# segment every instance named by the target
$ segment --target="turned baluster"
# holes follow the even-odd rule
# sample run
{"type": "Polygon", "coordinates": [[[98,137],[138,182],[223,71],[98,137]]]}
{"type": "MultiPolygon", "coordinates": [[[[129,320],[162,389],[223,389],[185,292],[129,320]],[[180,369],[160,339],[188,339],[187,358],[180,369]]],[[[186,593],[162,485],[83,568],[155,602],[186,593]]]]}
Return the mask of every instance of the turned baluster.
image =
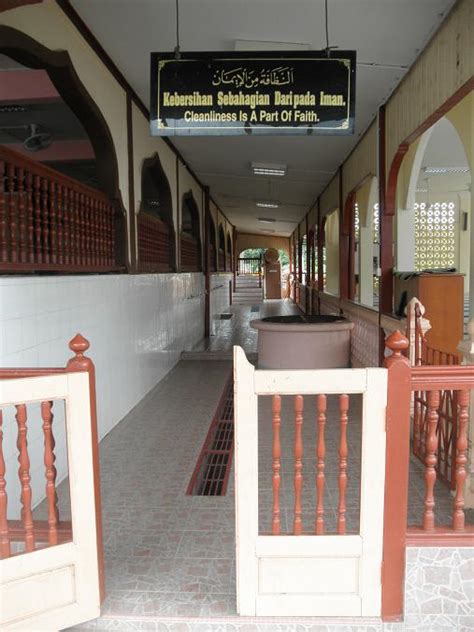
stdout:
{"type": "Polygon", "coordinates": [[[10,229],[10,252],[11,262],[14,263],[18,262],[17,241],[17,220],[15,198],[14,192],[15,190],[15,168],[12,164],[8,164],[7,169],[7,177],[8,205],[10,229]]]}
{"type": "Polygon", "coordinates": [[[56,184],[53,180],[49,184],[50,206],[50,210],[51,230],[50,234],[51,256],[50,254],[51,263],[56,264],[58,261],[57,232],[57,207],[56,184]]]}
{"type": "Polygon", "coordinates": [[[92,200],[93,218],[93,262],[95,266],[98,266],[100,261],[99,254],[99,232],[98,209],[98,201],[95,199],[92,200]]]}
{"type": "Polygon", "coordinates": [[[337,528],[338,534],[345,534],[346,528],[346,497],[347,475],[347,458],[348,454],[347,433],[349,398],[347,394],[343,394],[339,396],[340,412],[340,436],[339,459],[339,493],[338,516],[338,524],[337,528]]]}
{"type": "Polygon", "coordinates": [[[27,552],[34,551],[35,545],[31,503],[32,501],[32,492],[30,484],[30,463],[27,445],[27,413],[25,404],[16,405],[16,418],[18,426],[18,434],[17,445],[19,453],[18,459],[19,463],[19,468],[18,472],[21,486],[21,500],[22,508],[21,513],[23,525],[25,533],[25,546],[27,552]]]}
{"type": "Polygon", "coordinates": [[[456,488],[454,503],[452,525],[454,531],[463,531],[465,526],[464,501],[464,486],[467,474],[466,470],[468,442],[467,437],[467,430],[469,419],[469,410],[468,412],[470,392],[466,390],[462,390],[458,392],[458,404],[459,408],[458,425],[458,435],[456,445],[456,451],[455,490],[456,488]]]}
{"type": "Polygon", "coordinates": [[[19,224],[18,228],[19,242],[19,258],[20,262],[25,263],[27,262],[26,233],[26,215],[25,192],[25,174],[23,168],[19,168],[17,172],[18,192],[18,214],[19,224]]]}
{"type": "Polygon", "coordinates": [[[77,209],[75,205],[74,191],[72,189],[68,189],[68,205],[69,209],[70,237],[70,242],[71,264],[77,265],[78,261],[77,226],[77,209]]]}
{"type": "Polygon", "coordinates": [[[85,195],[84,198],[84,209],[85,231],[85,263],[87,266],[91,266],[91,229],[90,206],[90,200],[89,196],[85,195]]]}
{"type": "Polygon", "coordinates": [[[10,547],[7,513],[7,499],[5,474],[6,470],[3,452],[3,414],[1,409],[0,412],[0,560],[9,557],[11,552],[10,547]]]}
{"type": "Polygon", "coordinates": [[[423,524],[424,531],[433,531],[435,526],[435,520],[434,509],[435,505],[434,490],[437,475],[436,474],[437,454],[438,442],[437,429],[439,416],[438,412],[440,401],[440,395],[439,391],[428,391],[427,396],[427,403],[428,407],[427,414],[425,469],[425,492],[423,524]]]}
{"type": "Polygon", "coordinates": [[[93,266],[95,265],[95,239],[96,235],[95,222],[95,209],[94,205],[95,203],[93,198],[89,198],[89,236],[90,258],[90,265],[93,266]]]}
{"type": "Polygon", "coordinates": [[[325,428],[326,420],[327,400],[326,395],[320,394],[317,398],[317,414],[318,435],[316,455],[317,457],[317,474],[316,478],[317,496],[317,502],[315,532],[318,536],[324,534],[324,497],[325,475],[325,455],[326,451],[325,440],[325,428]]]}
{"type": "Polygon", "coordinates": [[[72,261],[71,256],[70,233],[70,211],[68,190],[66,186],[63,186],[62,189],[63,213],[63,227],[64,259],[64,264],[69,265],[72,261]]]}
{"type": "Polygon", "coordinates": [[[49,219],[48,196],[48,181],[46,178],[42,178],[41,183],[41,192],[42,214],[42,226],[43,256],[43,263],[50,263],[50,245],[49,238],[50,240],[49,229],[49,219]]]}
{"type": "Polygon", "coordinates": [[[76,264],[81,266],[83,253],[82,252],[82,235],[81,218],[80,195],[78,191],[74,191],[74,200],[76,231],[76,264]]]}
{"type": "Polygon", "coordinates": [[[105,213],[104,204],[101,200],[97,204],[98,208],[99,220],[99,263],[101,266],[105,265],[105,256],[104,252],[105,240],[105,234],[104,227],[105,213]]]}
{"type": "Polygon", "coordinates": [[[83,193],[79,193],[79,205],[80,227],[80,259],[81,265],[85,266],[87,262],[86,249],[86,238],[85,234],[86,230],[85,228],[86,224],[85,215],[85,197],[83,193]]]}
{"type": "Polygon", "coordinates": [[[79,191],[74,191],[74,214],[76,221],[76,264],[80,266],[82,262],[81,227],[81,211],[80,196],[79,191]]]}
{"type": "Polygon", "coordinates": [[[281,444],[280,440],[281,412],[281,397],[275,394],[272,399],[272,415],[273,437],[272,453],[273,463],[273,475],[272,479],[273,493],[273,505],[272,528],[272,534],[276,535],[280,534],[281,525],[280,516],[280,493],[281,477],[280,473],[281,467],[281,444]]]}
{"type": "Polygon", "coordinates": [[[64,235],[63,233],[64,217],[63,198],[61,185],[58,184],[56,188],[56,201],[57,219],[56,226],[57,232],[56,243],[57,257],[57,261],[60,265],[64,264],[64,235]]]}
{"type": "Polygon", "coordinates": [[[304,397],[300,395],[296,395],[294,401],[295,423],[295,435],[294,456],[295,460],[294,477],[294,488],[295,492],[294,507],[294,535],[300,535],[302,532],[302,520],[301,497],[303,479],[302,472],[302,464],[303,450],[302,433],[304,397]]]}
{"type": "Polygon", "coordinates": [[[115,262],[114,247],[114,225],[115,227],[114,218],[114,210],[111,205],[107,205],[108,217],[109,239],[108,245],[109,247],[108,262],[110,266],[113,266],[115,262]]]}
{"type": "Polygon", "coordinates": [[[34,220],[33,197],[33,176],[28,170],[25,177],[26,197],[26,214],[27,250],[27,260],[30,264],[35,262],[34,235],[34,220]]]}
{"type": "Polygon", "coordinates": [[[5,162],[0,159],[0,262],[8,262],[7,238],[6,227],[6,211],[5,188],[5,162]]]}
{"type": "Polygon", "coordinates": [[[58,516],[56,486],[56,479],[55,456],[54,452],[55,442],[52,429],[53,416],[52,411],[52,402],[46,401],[41,403],[41,413],[43,421],[44,447],[44,459],[46,482],[46,495],[48,507],[48,540],[50,545],[55,545],[58,541],[57,526],[58,516]]]}
{"type": "Polygon", "coordinates": [[[43,263],[42,233],[41,214],[41,177],[35,174],[33,181],[33,193],[34,207],[35,227],[34,231],[35,233],[35,255],[36,263],[43,263]]]}
{"type": "Polygon", "coordinates": [[[96,202],[97,216],[97,262],[99,266],[102,265],[102,205],[101,201],[97,200],[96,202]]]}

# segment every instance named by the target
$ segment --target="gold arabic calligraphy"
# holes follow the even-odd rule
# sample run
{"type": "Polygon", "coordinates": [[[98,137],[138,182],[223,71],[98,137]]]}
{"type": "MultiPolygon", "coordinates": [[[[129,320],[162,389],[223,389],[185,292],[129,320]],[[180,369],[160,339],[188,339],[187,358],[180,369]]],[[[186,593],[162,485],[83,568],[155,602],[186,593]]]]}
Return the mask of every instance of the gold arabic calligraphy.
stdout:
{"type": "Polygon", "coordinates": [[[281,66],[276,68],[271,69],[251,70],[241,67],[234,68],[229,70],[216,70],[211,84],[215,86],[232,84],[237,88],[245,87],[249,89],[259,85],[266,85],[283,86],[293,83],[293,68],[285,66],[281,66]]]}

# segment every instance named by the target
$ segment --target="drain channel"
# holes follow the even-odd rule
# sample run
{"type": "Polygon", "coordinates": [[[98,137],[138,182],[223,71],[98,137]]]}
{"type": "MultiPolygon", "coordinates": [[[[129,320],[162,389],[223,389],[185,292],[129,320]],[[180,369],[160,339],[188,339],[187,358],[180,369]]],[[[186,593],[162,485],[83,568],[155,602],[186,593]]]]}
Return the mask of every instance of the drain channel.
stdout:
{"type": "Polygon", "coordinates": [[[187,491],[187,495],[216,496],[226,495],[227,485],[233,458],[234,426],[233,380],[231,375],[225,387],[195,467],[187,491]]]}

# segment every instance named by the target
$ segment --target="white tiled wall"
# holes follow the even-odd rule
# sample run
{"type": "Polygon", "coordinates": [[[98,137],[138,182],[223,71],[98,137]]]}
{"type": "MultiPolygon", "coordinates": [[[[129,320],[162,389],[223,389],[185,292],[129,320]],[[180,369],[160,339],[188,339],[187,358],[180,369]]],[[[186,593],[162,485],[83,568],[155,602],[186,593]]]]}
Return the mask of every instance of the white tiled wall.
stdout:
{"type": "Polygon", "coordinates": [[[234,276],[230,273],[218,273],[210,276],[210,335],[216,335],[220,324],[220,314],[223,312],[228,311],[230,300],[229,283],[234,276]]]}
{"type": "MultiPolygon", "coordinates": [[[[79,331],[92,344],[88,353],[96,367],[99,434],[102,439],[179,360],[181,351],[191,349],[204,335],[204,276],[198,272],[185,274],[85,276],[0,278],[0,367],[64,366],[71,355],[67,342],[79,331]]],[[[28,435],[34,504],[38,503],[44,495],[43,441],[40,416],[36,414],[28,421],[28,435]]],[[[18,514],[16,424],[11,411],[4,420],[4,446],[9,478],[15,481],[9,489],[9,516],[14,517],[18,514]]],[[[54,421],[58,442],[57,459],[58,479],[65,475],[65,443],[61,441],[60,414],[54,421]]]]}

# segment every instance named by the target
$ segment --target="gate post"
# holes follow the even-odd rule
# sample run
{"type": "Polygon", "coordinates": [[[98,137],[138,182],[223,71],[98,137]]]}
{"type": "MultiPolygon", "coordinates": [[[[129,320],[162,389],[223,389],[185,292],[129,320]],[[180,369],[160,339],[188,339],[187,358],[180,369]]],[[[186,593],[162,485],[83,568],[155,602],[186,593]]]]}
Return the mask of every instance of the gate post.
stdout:
{"type": "Polygon", "coordinates": [[[385,485],[383,551],[382,572],[382,620],[387,621],[401,620],[403,616],[407,520],[410,432],[411,368],[408,360],[402,353],[410,346],[407,339],[398,329],[386,339],[386,346],[392,354],[384,360],[384,365],[388,370],[388,382],[386,424],[386,462],[385,485]]]}

